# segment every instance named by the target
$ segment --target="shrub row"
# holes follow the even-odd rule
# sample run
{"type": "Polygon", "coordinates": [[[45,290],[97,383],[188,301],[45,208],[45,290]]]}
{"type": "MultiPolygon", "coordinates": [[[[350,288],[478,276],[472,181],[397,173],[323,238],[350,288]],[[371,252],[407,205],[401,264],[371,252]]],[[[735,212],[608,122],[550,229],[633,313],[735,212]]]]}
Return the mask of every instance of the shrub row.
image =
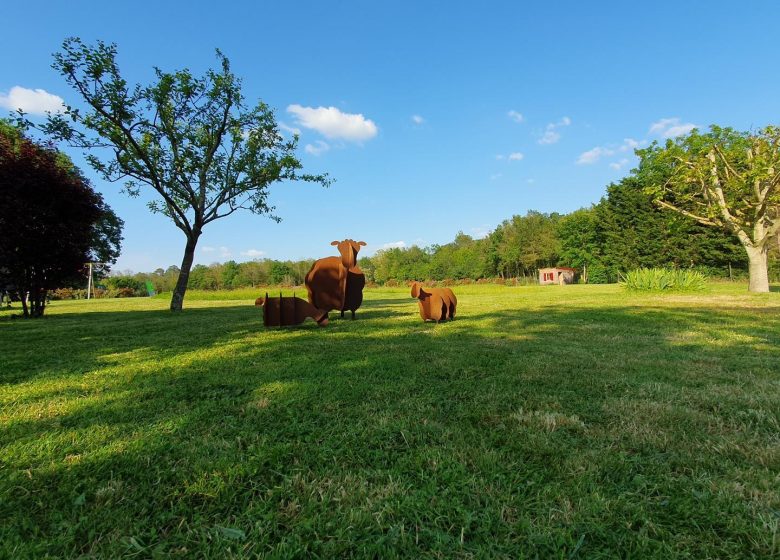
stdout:
{"type": "Polygon", "coordinates": [[[629,272],[622,278],[620,283],[628,289],[635,291],[664,291],[668,290],[689,291],[703,290],[707,282],[704,274],[697,270],[683,269],[649,268],[641,268],[629,272]]]}
{"type": "MultiPolygon", "coordinates": [[[[92,295],[93,298],[121,298],[145,296],[147,295],[146,291],[141,292],[129,287],[123,287],[119,288],[108,288],[110,289],[95,288],[92,295]]],[[[60,288],[50,292],[48,297],[52,300],[72,300],[87,299],[87,289],[60,288]]]]}

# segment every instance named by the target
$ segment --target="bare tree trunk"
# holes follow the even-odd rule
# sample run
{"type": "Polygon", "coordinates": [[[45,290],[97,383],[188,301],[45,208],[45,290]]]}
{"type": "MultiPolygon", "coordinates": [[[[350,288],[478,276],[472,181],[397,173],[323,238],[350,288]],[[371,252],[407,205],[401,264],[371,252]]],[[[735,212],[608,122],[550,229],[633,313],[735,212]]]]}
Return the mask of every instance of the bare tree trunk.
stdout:
{"type": "Polygon", "coordinates": [[[768,270],[767,263],[767,248],[761,249],[746,246],[745,248],[749,259],[749,291],[754,292],[769,292],[768,270]]]}
{"type": "Polygon", "coordinates": [[[45,290],[43,290],[38,286],[32,286],[30,292],[30,303],[29,301],[31,316],[37,318],[42,317],[44,313],[45,303],[45,290]]]}
{"type": "Polygon", "coordinates": [[[30,315],[27,300],[27,292],[23,289],[18,291],[21,300],[23,312],[23,316],[27,319],[30,315]]]}
{"type": "Polygon", "coordinates": [[[184,297],[186,292],[190,273],[194,258],[194,254],[199,235],[193,234],[187,236],[187,241],[183,258],[177,282],[173,292],[170,307],[170,311],[182,311],[184,297]]]}

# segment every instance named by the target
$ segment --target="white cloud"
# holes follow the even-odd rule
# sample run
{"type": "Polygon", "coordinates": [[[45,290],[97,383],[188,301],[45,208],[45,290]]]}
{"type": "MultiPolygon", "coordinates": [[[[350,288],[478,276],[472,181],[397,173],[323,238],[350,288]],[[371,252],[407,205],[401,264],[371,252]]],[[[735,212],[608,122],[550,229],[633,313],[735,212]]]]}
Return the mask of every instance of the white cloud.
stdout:
{"type": "Polygon", "coordinates": [[[511,120],[512,120],[517,123],[521,123],[525,120],[523,115],[520,113],[514,110],[510,110],[507,114],[511,120]]]}
{"type": "Polygon", "coordinates": [[[29,89],[18,86],[13,86],[8,94],[0,93],[0,106],[15,111],[20,109],[27,113],[42,115],[48,112],[61,112],[64,108],[64,100],[59,96],[49,93],[42,89],[29,89]]]}
{"type": "Polygon", "coordinates": [[[318,131],[326,137],[332,139],[340,139],[358,142],[370,139],[377,135],[378,129],[375,123],[361,114],[342,113],[337,107],[306,107],[296,104],[287,106],[287,111],[293,115],[300,126],[318,131]]]}
{"type": "Polygon", "coordinates": [[[221,246],[216,248],[212,246],[202,246],[200,250],[204,253],[218,253],[219,257],[224,258],[228,258],[232,257],[232,253],[230,249],[225,246],[221,246]]]}
{"type": "Polygon", "coordinates": [[[671,127],[665,132],[665,137],[672,138],[687,134],[697,127],[697,125],[690,123],[685,123],[680,125],[671,127]]]}
{"type": "Polygon", "coordinates": [[[318,156],[330,150],[330,145],[325,142],[321,140],[317,140],[315,144],[308,144],[304,147],[305,152],[313,155],[318,156]]]}
{"type": "MultiPolygon", "coordinates": [[[[607,146],[598,146],[581,154],[575,163],[582,165],[587,165],[596,163],[602,158],[609,157],[618,153],[624,153],[634,149],[642,145],[646,141],[637,141],[631,138],[625,138],[622,144],[617,147],[613,145],[607,146]]],[[[619,169],[629,160],[621,160],[622,163],[616,168],[613,163],[609,165],[615,169],[619,169]]]]}
{"type": "Polygon", "coordinates": [[[411,120],[417,125],[422,125],[425,121],[425,120],[422,116],[418,115],[412,115],[411,120]]]}
{"type": "Polygon", "coordinates": [[[553,129],[547,129],[541,138],[539,139],[538,143],[543,145],[554,144],[560,140],[561,135],[553,129]]]}
{"type": "Polygon", "coordinates": [[[649,130],[649,134],[654,134],[666,138],[672,138],[686,134],[695,128],[699,128],[694,123],[682,123],[680,117],[673,117],[671,118],[664,118],[652,124],[649,130]]]}
{"type": "Polygon", "coordinates": [[[489,224],[483,224],[483,225],[471,228],[471,234],[474,239],[481,239],[487,236],[491,231],[489,224]]]}
{"type": "Polygon", "coordinates": [[[629,160],[626,158],[624,158],[617,162],[613,162],[609,164],[610,168],[611,168],[615,170],[619,170],[621,169],[629,163],[629,160]]]}
{"type": "Polygon", "coordinates": [[[586,165],[593,164],[603,157],[607,157],[615,154],[615,151],[611,149],[598,146],[581,154],[575,163],[582,165],[586,165]]]}
{"type": "Polygon", "coordinates": [[[619,147],[619,151],[624,152],[638,148],[642,143],[630,138],[625,138],[623,144],[619,147]]]}
{"type": "Polygon", "coordinates": [[[504,175],[501,173],[495,173],[497,174],[493,174],[490,176],[490,180],[496,180],[502,177],[504,175]]]}
{"type": "Polygon", "coordinates": [[[281,121],[279,121],[278,126],[280,130],[290,133],[294,135],[300,135],[302,131],[298,128],[294,127],[292,127],[281,121]]]}
{"type": "Polygon", "coordinates": [[[545,145],[554,144],[560,140],[561,135],[558,129],[562,127],[569,126],[571,123],[571,119],[565,116],[557,122],[553,123],[548,123],[542,136],[538,141],[539,144],[545,145]]]}
{"type": "Polygon", "coordinates": [[[500,161],[505,159],[509,161],[519,161],[524,159],[524,154],[520,152],[514,152],[507,155],[499,154],[495,155],[495,159],[500,161]]]}
{"type": "Polygon", "coordinates": [[[526,180],[527,185],[528,184],[534,184],[536,179],[530,178],[526,180]]]}
{"type": "Polygon", "coordinates": [[[680,119],[678,118],[664,118],[652,124],[649,131],[650,134],[657,134],[662,135],[665,130],[670,126],[674,124],[678,124],[680,119]]]}
{"type": "Polygon", "coordinates": [[[395,242],[391,242],[383,244],[382,249],[401,248],[405,248],[407,244],[403,241],[397,241],[395,242]]]}
{"type": "Polygon", "coordinates": [[[266,254],[264,251],[258,250],[253,248],[246,251],[242,251],[240,255],[245,256],[252,258],[258,258],[263,256],[266,254]]]}

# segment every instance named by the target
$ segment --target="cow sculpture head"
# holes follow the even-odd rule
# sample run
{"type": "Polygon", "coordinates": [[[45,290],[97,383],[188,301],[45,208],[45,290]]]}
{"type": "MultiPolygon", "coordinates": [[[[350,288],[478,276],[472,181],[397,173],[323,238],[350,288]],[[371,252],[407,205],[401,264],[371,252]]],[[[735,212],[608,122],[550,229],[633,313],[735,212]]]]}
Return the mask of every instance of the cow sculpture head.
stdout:
{"type": "Polygon", "coordinates": [[[337,247],[341,257],[342,265],[347,269],[355,267],[357,263],[357,255],[361,247],[367,244],[363,241],[355,241],[351,239],[346,239],[340,242],[338,241],[334,241],[330,244],[337,247]]]}
{"type": "Polygon", "coordinates": [[[420,299],[424,299],[425,296],[430,295],[426,292],[425,292],[420,282],[415,281],[411,283],[411,297],[420,299]]]}

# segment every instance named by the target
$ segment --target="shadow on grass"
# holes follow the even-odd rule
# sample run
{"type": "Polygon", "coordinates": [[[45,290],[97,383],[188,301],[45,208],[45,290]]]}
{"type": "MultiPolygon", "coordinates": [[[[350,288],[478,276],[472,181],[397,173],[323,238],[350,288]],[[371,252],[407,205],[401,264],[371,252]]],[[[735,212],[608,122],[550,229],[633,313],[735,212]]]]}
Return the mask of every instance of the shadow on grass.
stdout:
{"type": "Polygon", "coordinates": [[[44,321],[19,323],[6,331],[13,349],[2,379],[10,418],[1,437],[8,476],[3,492],[4,541],[32,553],[118,555],[134,552],[146,554],[304,553],[323,556],[400,554],[516,556],[602,555],[662,556],[685,550],[706,556],[771,553],[771,545],[755,516],[756,504],[724,490],[739,471],[746,486],[771,484],[773,428],[777,419],[780,316],[754,309],[641,307],[546,308],[468,312],[478,305],[461,307],[456,321],[438,325],[420,323],[414,299],[367,301],[355,321],[334,319],[328,327],[263,331],[258,309],[239,307],[191,309],[182,314],[155,311],[58,315],[44,321]]]}

